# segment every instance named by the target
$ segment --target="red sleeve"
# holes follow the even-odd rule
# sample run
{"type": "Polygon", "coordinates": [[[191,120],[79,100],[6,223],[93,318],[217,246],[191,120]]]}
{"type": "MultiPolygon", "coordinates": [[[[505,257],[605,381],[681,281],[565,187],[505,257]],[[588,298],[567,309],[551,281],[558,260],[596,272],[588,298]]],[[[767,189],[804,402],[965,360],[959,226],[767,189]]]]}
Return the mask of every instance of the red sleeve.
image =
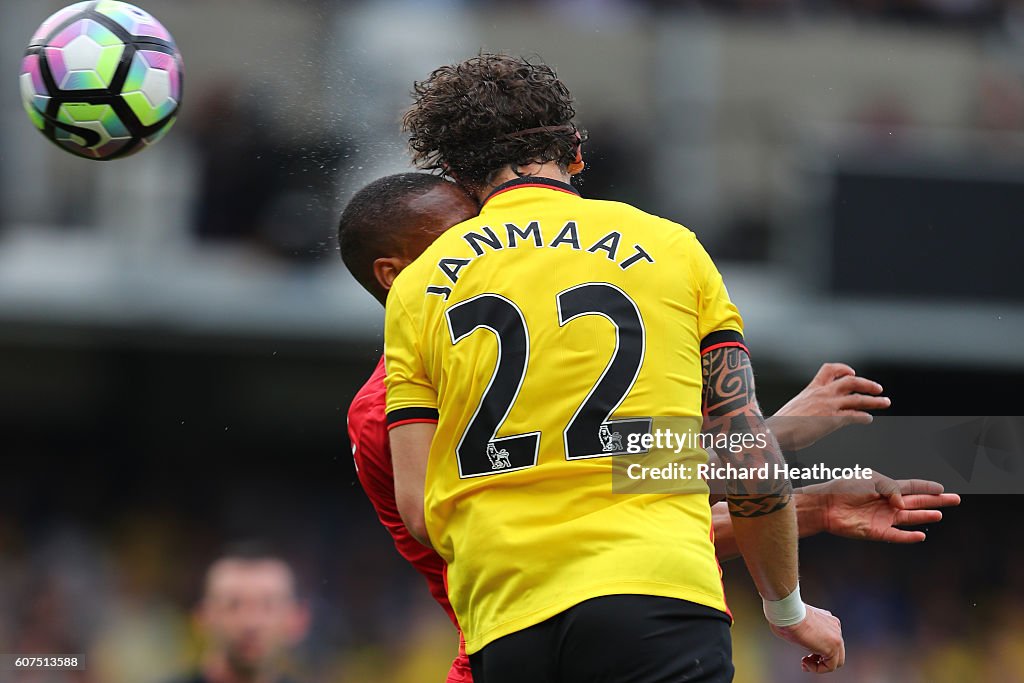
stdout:
{"type": "Polygon", "coordinates": [[[393,471],[385,413],[386,409],[385,371],[383,357],[374,372],[352,401],[348,413],[348,432],[353,451],[353,457],[359,481],[375,510],[380,521],[391,535],[400,555],[426,578],[431,593],[457,626],[456,620],[445,590],[444,572],[445,564],[439,555],[414,539],[404,525],[399,514],[395,497],[393,471]]]}

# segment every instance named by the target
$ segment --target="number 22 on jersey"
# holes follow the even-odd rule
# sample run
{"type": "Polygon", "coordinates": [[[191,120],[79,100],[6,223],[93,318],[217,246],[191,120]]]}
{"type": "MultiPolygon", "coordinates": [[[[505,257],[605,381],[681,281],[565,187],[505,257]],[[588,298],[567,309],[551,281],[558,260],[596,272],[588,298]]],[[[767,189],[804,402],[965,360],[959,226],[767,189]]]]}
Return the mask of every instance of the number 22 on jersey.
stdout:
{"type": "MultiPolygon", "coordinates": [[[[498,349],[494,372],[456,448],[460,478],[478,477],[530,468],[536,465],[541,433],[536,431],[500,437],[496,436],[516,401],[527,374],[531,350],[529,333],[523,313],[513,301],[495,293],[484,293],[453,305],[445,313],[452,344],[457,344],[479,329],[489,330],[496,338],[498,349]]],[[[637,305],[623,290],[609,283],[590,282],[564,290],[556,296],[552,312],[561,328],[584,316],[602,316],[615,327],[615,348],[608,363],[562,432],[565,458],[569,460],[614,456],[625,453],[629,435],[650,433],[651,417],[611,419],[612,414],[629,394],[640,372],[646,349],[645,327],[637,305]]]]}

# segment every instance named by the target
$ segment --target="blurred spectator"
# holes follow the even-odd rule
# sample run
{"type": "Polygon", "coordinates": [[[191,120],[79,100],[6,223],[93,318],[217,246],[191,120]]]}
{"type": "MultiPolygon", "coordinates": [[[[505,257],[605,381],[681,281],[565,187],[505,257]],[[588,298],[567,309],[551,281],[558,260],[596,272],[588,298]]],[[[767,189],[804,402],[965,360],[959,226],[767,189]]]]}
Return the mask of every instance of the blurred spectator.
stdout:
{"type": "Polygon", "coordinates": [[[196,615],[209,641],[198,672],[177,680],[181,683],[291,683],[283,674],[285,655],[303,639],[309,627],[309,611],[298,599],[294,573],[287,562],[266,550],[256,547],[242,547],[227,553],[211,565],[205,579],[204,593],[196,615]]]}
{"type": "Polygon", "coordinates": [[[196,226],[198,234],[205,238],[235,238],[250,237],[255,232],[258,220],[278,187],[277,169],[283,160],[274,156],[274,147],[266,143],[272,139],[271,126],[260,107],[245,105],[236,85],[223,81],[199,97],[195,107],[199,113],[196,134],[202,157],[200,172],[200,193],[196,226]]]}
{"type": "Polygon", "coordinates": [[[309,126],[290,127],[268,116],[264,108],[276,101],[278,94],[273,91],[242,93],[236,84],[225,81],[212,88],[202,96],[196,106],[199,116],[195,136],[200,155],[200,179],[194,229],[200,238],[211,240],[232,240],[256,244],[276,256],[305,261],[318,260],[333,229],[333,204],[330,198],[342,160],[353,153],[342,132],[322,135],[309,126]]]}

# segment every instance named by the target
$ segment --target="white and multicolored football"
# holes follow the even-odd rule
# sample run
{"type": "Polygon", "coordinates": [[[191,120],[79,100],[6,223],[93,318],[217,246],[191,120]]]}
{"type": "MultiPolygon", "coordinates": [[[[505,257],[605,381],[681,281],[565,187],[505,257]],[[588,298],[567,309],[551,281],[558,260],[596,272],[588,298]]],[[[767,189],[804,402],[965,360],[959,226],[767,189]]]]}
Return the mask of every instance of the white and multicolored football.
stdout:
{"type": "Polygon", "coordinates": [[[20,86],[24,106],[34,126],[48,139],[72,154],[98,161],[125,157],[152,145],[167,133],[177,114],[182,100],[183,76],[181,56],[169,31],[150,14],[131,4],[115,0],[92,0],[68,6],[46,19],[32,37],[21,65],[20,86]]]}

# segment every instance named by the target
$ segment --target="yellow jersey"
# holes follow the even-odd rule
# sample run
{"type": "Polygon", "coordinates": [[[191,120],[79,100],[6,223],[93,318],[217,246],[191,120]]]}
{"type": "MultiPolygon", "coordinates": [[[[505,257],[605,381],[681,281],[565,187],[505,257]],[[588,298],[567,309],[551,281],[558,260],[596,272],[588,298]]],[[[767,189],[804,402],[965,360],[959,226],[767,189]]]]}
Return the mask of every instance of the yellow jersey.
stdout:
{"type": "Polygon", "coordinates": [[[432,545],[448,564],[448,594],[472,654],[496,639],[545,620],[585,600],[612,594],[641,594],[680,598],[727,612],[714,546],[707,489],[685,495],[613,493],[612,464],[635,435],[649,433],[655,416],[701,417],[701,348],[742,342],[742,322],[712,261],[689,229],[622,203],[584,199],[568,184],[531,176],[506,183],[489,196],[478,217],[450,228],[396,278],[387,300],[385,343],[388,425],[438,420],[427,466],[424,516],[432,545]]]}

